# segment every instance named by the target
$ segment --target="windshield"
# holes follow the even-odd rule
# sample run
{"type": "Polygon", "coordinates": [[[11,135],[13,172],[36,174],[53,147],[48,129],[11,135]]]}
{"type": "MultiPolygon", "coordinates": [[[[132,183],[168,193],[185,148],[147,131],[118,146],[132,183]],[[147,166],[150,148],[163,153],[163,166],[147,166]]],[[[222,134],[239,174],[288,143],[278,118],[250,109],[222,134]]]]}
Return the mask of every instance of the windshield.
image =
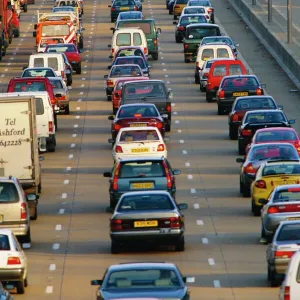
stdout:
{"type": "Polygon", "coordinates": [[[23,82],[16,82],[14,85],[14,92],[28,92],[33,91],[31,92],[42,91],[46,91],[46,88],[44,82],[36,82],[27,81],[23,82]]]}
{"type": "Polygon", "coordinates": [[[117,118],[130,118],[149,117],[157,117],[159,116],[157,111],[155,107],[153,106],[140,106],[136,105],[138,106],[122,106],[118,113],[117,118]]]}
{"type": "Polygon", "coordinates": [[[294,131],[290,130],[272,130],[268,131],[256,132],[255,142],[260,143],[272,142],[281,141],[297,141],[298,139],[294,131]]]}
{"type": "Polygon", "coordinates": [[[151,82],[141,83],[143,82],[136,84],[126,84],[124,88],[123,94],[125,99],[130,99],[134,100],[138,98],[151,97],[151,98],[162,97],[166,97],[166,94],[164,86],[162,83],[151,82]]]}
{"type": "MultiPolygon", "coordinates": [[[[180,21],[180,25],[184,25],[182,26],[188,25],[194,23],[207,23],[207,20],[205,16],[203,15],[199,15],[197,16],[185,16],[181,17],[180,21]]],[[[195,30],[193,31],[194,28],[189,28],[189,33],[192,34],[192,32],[198,32],[195,30]]]]}
{"type": "Polygon", "coordinates": [[[22,75],[22,77],[56,77],[56,75],[52,70],[48,69],[32,69],[28,70],[25,70],[22,75]]]}
{"type": "Polygon", "coordinates": [[[128,142],[147,141],[159,141],[160,139],[157,132],[154,130],[138,130],[132,131],[134,130],[130,131],[123,131],[120,136],[119,139],[120,142],[128,142]]]}
{"type": "Polygon", "coordinates": [[[283,225],[279,232],[277,237],[277,241],[293,241],[300,240],[300,222],[299,224],[295,223],[297,224],[293,224],[283,225]]]}
{"type": "Polygon", "coordinates": [[[116,59],[114,64],[117,65],[118,65],[135,64],[140,66],[141,69],[145,69],[146,67],[146,65],[142,57],[135,58],[125,57],[126,58],[121,57],[116,59]]]}
{"type": "Polygon", "coordinates": [[[239,78],[225,78],[222,83],[222,88],[231,89],[240,88],[251,89],[255,89],[259,87],[259,84],[256,78],[254,77],[243,77],[239,78]]]}
{"type": "Polygon", "coordinates": [[[299,175],[300,173],[300,165],[296,164],[285,164],[287,165],[281,164],[272,164],[269,166],[265,166],[264,170],[263,168],[262,176],[282,175],[299,175]]]}
{"type": "Polygon", "coordinates": [[[165,173],[164,168],[162,164],[162,162],[156,161],[142,161],[140,162],[135,162],[121,163],[120,167],[119,178],[137,178],[141,177],[145,178],[150,177],[165,177],[165,173]]]}
{"type": "Polygon", "coordinates": [[[253,98],[246,98],[240,99],[237,101],[234,109],[237,111],[242,110],[246,110],[265,109],[276,109],[276,106],[274,102],[271,98],[261,98],[257,97],[253,98]]]}
{"type": "Polygon", "coordinates": [[[60,45],[48,46],[46,51],[45,52],[63,53],[66,52],[77,52],[75,45],[67,45],[63,44],[65,45],[60,45]]]}
{"type": "Polygon", "coordinates": [[[279,123],[286,122],[286,120],[284,116],[280,111],[276,112],[258,112],[260,111],[253,113],[248,113],[245,118],[244,123],[244,124],[251,123],[279,123]]]}
{"type": "Polygon", "coordinates": [[[273,201],[274,203],[287,202],[291,202],[296,201],[294,202],[300,201],[300,188],[294,187],[290,187],[292,188],[281,189],[275,193],[273,197],[273,201]]]}
{"type": "Polygon", "coordinates": [[[118,206],[118,207],[117,211],[121,212],[132,211],[145,211],[151,210],[149,211],[158,210],[171,210],[175,209],[174,205],[170,199],[170,197],[166,195],[138,195],[134,196],[128,196],[124,197],[118,206]]]}
{"type": "Polygon", "coordinates": [[[112,68],[111,71],[110,76],[111,78],[124,77],[139,77],[143,75],[139,67],[140,66],[129,66],[123,65],[125,66],[117,66],[112,68]]]}
{"type": "Polygon", "coordinates": [[[42,28],[42,36],[68,36],[70,32],[69,26],[66,24],[60,24],[62,25],[57,24],[55,25],[43,25],[42,28]]]}
{"type": "Polygon", "coordinates": [[[15,202],[19,201],[19,196],[18,192],[14,183],[8,182],[0,182],[0,203],[4,203],[15,202]]]}
{"type": "MultiPolygon", "coordinates": [[[[205,28],[200,26],[198,27],[194,27],[188,28],[188,35],[193,35],[193,38],[197,39],[201,39],[207,36],[213,36],[220,35],[220,33],[219,28],[215,27],[211,27],[205,28]]],[[[203,17],[205,20],[206,23],[207,21],[207,20],[203,15],[203,17]]]]}

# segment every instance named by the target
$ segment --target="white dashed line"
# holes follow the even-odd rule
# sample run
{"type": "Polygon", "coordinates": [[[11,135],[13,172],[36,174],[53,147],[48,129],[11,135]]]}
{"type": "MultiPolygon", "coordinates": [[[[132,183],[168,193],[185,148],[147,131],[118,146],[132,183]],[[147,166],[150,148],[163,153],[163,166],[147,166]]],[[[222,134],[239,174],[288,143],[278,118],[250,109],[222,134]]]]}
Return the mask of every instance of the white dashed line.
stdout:
{"type": "Polygon", "coordinates": [[[81,87],[84,87],[85,85],[86,84],[81,84],[81,87]]]}
{"type": "Polygon", "coordinates": [[[188,179],[191,180],[193,179],[193,175],[189,174],[188,175],[188,179]]]}
{"type": "Polygon", "coordinates": [[[82,102],[82,99],[78,99],[77,102],[82,102]]]}
{"type": "Polygon", "coordinates": [[[65,210],[66,209],[59,209],[59,214],[64,214],[65,210]]]}
{"type": "Polygon", "coordinates": [[[173,112],[174,115],[177,115],[177,112],[173,112]]]}
{"type": "Polygon", "coordinates": [[[204,222],[202,220],[198,220],[196,221],[197,225],[202,226],[204,225],[204,222]]]}
{"type": "Polygon", "coordinates": [[[69,184],[69,180],[65,179],[67,180],[64,180],[64,184],[67,185],[65,184],[69,184]]]}
{"type": "Polygon", "coordinates": [[[81,95],[83,95],[83,92],[78,93],[81,95]]]}
{"type": "Polygon", "coordinates": [[[186,283],[194,283],[195,281],[195,277],[187,277],[186,279],[186,283]]]}
{"type": "Polygon", "coordinates": [[[200,206],[198,203],[194,203],[194,209],[199,209],[200,207],[200,206]]]}
{"type": "Polygon", "coordinates": [[[163,69],[164,73],[166,70],[167,69],[163,69]]]}
{"type": "Polygon", "coordinates": [[[74,157],[73,153],[72,155],[71,153],[69,156],[69,159],[73,159],[74,157]]]}
{"type": "Polygon", "coordinates": [[[202,238],[202,243],[204,244],[208,244],[208,239],[206,238],[202,238]]]}
{"type": "Polygon", "coordinates": [[[71,167],[67,167],[66,170],[67,171],[71,171],[72,168],[71,167]]]}
{"type": "Polygon", "coordinates": [[[185,165],[186,167],[190,167],[190,163],[188,162],[186,162],[185,165]]]}
{"type": "Polygon", "coordinates": [[[78,105],[76,108],[76,110],[80,110],[81,109],[78,105]]]}
{"type": "Polygon", "coordinates": [[[78,128],[78,124],[74,124],[74,128],[78,128]]]}
{"type": "Polygon", "coordinates": [[[184,140],[182,140],[178,141],[182,144],[184,143],[184,140]]]}
{"type": "Polygon", "coordinates": [[[180,129],[178,129],[178,133],[181,133],[183,131],[180,129]]]}
{"type": "Polygon", "coordinates": [[[214,280],[213,283],[215,288],[221,288],[221,285],[219,280],[214,280]]]}
{"type": "Polygon", "coordinates": [[[52,247],[53,250],[58,250],[60,248],[60,244],[58,243],[54,243],[52,247]]]}
{"type": "Polygon", "coordinates": [[[182,150],[182,152],[185,156],[187,153],[187,151],[186,150],[182,150]]]}
{"type": "Polygon", "coordinates": [[[53,293],[53,286],[47,286],[45,292],[45,293],[49,294],[53,293]]]}
{"type": "Polygon", "coordinates": [[[166,73],[165,77],[168,78],[168,75],[166,73]]]}
{"type": "Polygon", "coordinates": [[[179,120],[175,120],[175,123],[178,124],[181,122],[179,120]]]}
{"type": "Polygon", "coordinates": [[[54,264],[50,264],[49,269],[49,271],[55,271],[56,269],[56,265],[54,264]]]}
{"type": "Polygon", "coordinates": [[[79,119],[80,119],[80,116],[77,116],[74,118],[79,119]]]}
{"type": "Polygon", "coordinates": [[[77,137],[77,134],[72,134],[73,139],[74,138],[77,137]]]}
{"type": "Polygon", "coordinates": [[[161,59],[164,59],[164,57],[161,57],[161,59]]]}
{"type": "Polygon", "coordinates": [[[69,146],[72,148],[73,148],[77,145],[74,143],[73,143],[69,146]]]}
{"type": "Polygon", "coordinates": [[[86,78],[82,78],[82,80],[86,80],[86,78]]]}
{"type": "Polygon", "coordinates": [[[5,77],[5,74],[2,74],[1,77],[5,77]]]}
{"type": "Polygon", "coordinates": [[[55,230],[57,231],[61,231],[62,229],[62,225],[59,224],[55,226],[55,230]]]}
{"type": "Polygon", "coordinates": [[[67,193],[62,193],[61,199],[62,198],[63,199],[67,198],[67,193]]]}
{"type": "Polygon", "coordinates": [[[196,192],[196,189],[193,188],[189,191],[193,194],[197,193],[196,192]]]}
{"type": "Polygon", "coordinates": [[[213,258],[208,258],[208,261],[209,265],[213,266],[214,264],[215,266],[215,262],[213,258]]]}

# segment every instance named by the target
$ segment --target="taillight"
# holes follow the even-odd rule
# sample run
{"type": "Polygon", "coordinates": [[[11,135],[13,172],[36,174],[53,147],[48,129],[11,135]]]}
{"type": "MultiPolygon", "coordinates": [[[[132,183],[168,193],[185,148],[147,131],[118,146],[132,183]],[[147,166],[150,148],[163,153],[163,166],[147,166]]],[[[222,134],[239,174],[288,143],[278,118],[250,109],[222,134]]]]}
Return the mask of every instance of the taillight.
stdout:
{"type": "Polygon", "coordinates": [[[171,218],[161,219],[160,218],[160,222],[159,226],[162,228],[181,228],[183,226],[183,222],[181,217],[169,217],[171,218]]]}
{"type": "Polygon", "coordinates": [[[256,182],[255,181],[255,186],[259,188],[266,188],[266,184],[264,180],[260,180],[256,182]]]}
{"type": "Polygon", "coordinates": [[[164,151],[165,149],[165,148],[164,144],[159,144],[157,148],[157,151],[164,151]]]}
{"type": "Polygon", "coordinates": [[[116,8],[112,7],[111,10],[112,11],[116,11],[116,8]]]}
{"type": "Polygon", "coordinates": [[[243,136],[251,136],[252,134],[252,130],[248,129],[247,131],[247,129],[243,129],[241,133],[243,136]]]}
{"type": "Polygon", "coordinates": [[[175,5],[174,8],[180,8],[180,6],[179,5],[175,5]]]}
{"type": "Polygon", "coordinates": [[[20,258],[18,257],[8,257],[7,261],[7,265],[12,265],[21,264],[20,258]]]}
{"type": "Polygon", "coordinates": [[[134,7],[134,11],[137,11],[138,9],[135,5],[134,7]]]}
{"type": "Polygon", "coordinates": [[[278,213],[279,211],[278,207],[274,206],[270,206],[268,209],[267,213],[270,214],[278,213]]]}
{"type": "Polygon", "coordinates": [[[121,146],[117,145],[115,149],[115,152],[118,153],[123,153],[123,150],[121,146]]]}
{"type": "Polygon", "coordinates": [[[285,286],[284,291],[284,300],[290,300],[290,286],[285,286]]]}
{"type": "Polygon", "coordinates": [[[220,99],[224,99],[225,95],[224,89],[223,91],[222,88],[219,92],[219,97],[220,99]]]}
{"type": "Polygon", "coordinates": [[[148,52],[148,50],[145,46],[144,50],[144,54],[147,54],[148,52]]]}
{"type": "Polygon", "coordinates": [[[61,75],[63,79],[65,76],[65,72],[63,71],[61,71],[61,75]]]}
{"type": "Polygon", "coordinates": [[[239,117],[238,113],[234,113],[232,116],[232,121],[234,122],[239,121],[239,117]]]}
{"type": "Polygon", "coordinates": [[[167,112],[171,112],[171,105],[172,104],[168,103],[166,108],[167,112]]]}
{"type": "Polygon", "coordinates": [[[180,26],[176,29],[179,31],[184,31],[185,30],[184,26],[180,26]]]}
{"type": "Polygon", "coordinates": [[[113,47],[111,50],[112,54],[116,51],[115,50],[113,47]]]}
{"type": "Polygon", "coordinates": [[[158,42],[157,44],[157,39],[154,39],[154,46],[157,46],[158,42]]]}
{"type": "Polygon", "coordinates": [[[158,129],[162,129],[163,127],[163,123],[160,122],[156,124],[156,126],[158,129]]]}
{"type": "Polygon", "coordinates": [[[188,44],[184,44],[184,49],[188,49],[188,44]]]}
{"type": "Polygon", "coordinates": [[[278,258],[276,257],[285,258],[291,258],[294,254],[294,252],[292,251],[282,251],[278,250],[280,251],[275,251],[275,257],[278,258]]]}
{"type": "Polygon", "coordinates": [[[208,8],[207,11],[208,13],[212,13],[213,11],[213,9],[212,8],[208,8]]]}
{"type": "Polygon", "coordinates": [[[107,85],[108,87],[112,87],[114,84],[115,83],[111,80],[107,80],[107,85]]]}
{"type": "Polygon", "coordinates": [[[49,132],[53,132],[54,130],[54,125],[52,121],[49,121],[48,124],[49,132]]]}
{"type": "Polygon", "coordinates": [[[125,220],[118,219],[114,220],[111,220],[110,223],[110,227],[111,231],[116,231],[120,230],[129,229],[131,227],[130,224],[130,220],[125,220]]]}
{"type": "Polygon", "coordinates": [[[56,100],[59,100],[57,101],[62,100],[66,100],[66,96],[62,96],[60,97],[56,97],[56,100]]]}
{"type": "Polygon", "coordinates": [[[118,130],[122,127],[118,124],[114,124],[113,127],[114,125],[114,130],[118,130]]]}
{"type": "Polygon", "coordinates": [[[258,169],[254,168],[252,164],[250,162],[248,165],[244,167],[244,171],[248,174],[255,175],[257,170],[258,169]]]}
{"type": "Polygon", "coordinates": [[[22,203],[21,206],[20,210],[21,208],[21,220],[26,220],[27,218],[27,208],[25,203],[22,203]]]}
{"type": "Polygon", "coordinates": [[[262,95],[262,90],[259,88],[257,88],[256,91],[256,95],[262,95]]]}
{"type": "Polygon", "coordinates": [[[167,182],[167,187],[168,189],[172,188],[173,184],[172,180],[171,175],[167,166],[165,162],[163,162],[163,165],[165,170],[167,182]]]}
{"type": "Polygon", "coordinates": [[[118,179],[120,167],[120,165],[119,163],[115,171],[112,184],[112,188],[115,192],[118,188],[118,179]]]}

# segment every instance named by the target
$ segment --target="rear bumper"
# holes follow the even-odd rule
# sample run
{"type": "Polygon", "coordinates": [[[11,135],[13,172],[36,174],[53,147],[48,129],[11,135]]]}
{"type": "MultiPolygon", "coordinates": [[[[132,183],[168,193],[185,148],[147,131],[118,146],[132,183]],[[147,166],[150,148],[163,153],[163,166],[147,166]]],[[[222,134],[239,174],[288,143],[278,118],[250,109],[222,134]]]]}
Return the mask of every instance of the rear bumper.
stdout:
{"type": "Polygon", "coordinates": [[[15,224],[17,225],[3,223],[1,224],[0,225],[0,229],[8,229],[12,231],[16,236],[25,236],[27,233],[29,228],[29,224],[15,224]]]}
{"type": "Polygon", "coordinates": [[[19,281],[23,279],[24,277],[24,268],[10,269],[6,269],[0,268],[0,281],[8,282],[13,281],[19,281]]]}
{"type": "Polygon", "coordinates": [[[274,266],[275,268],[276,273],[279,274],[284,275],[288,266],[290,259],[276,259],[275,262],[274,266]]]}
{"type": "MultiPolygon", "coordinates": [[[[150,154],[151,153],[140,153],[138,154],[139,157],[156,158],[161,158],[162,156],[166,158],[167,158],[167,151],[161,151],[163,152],[158,152],[150,154]]],[[[125,159],[135,157],[138,155],[135,153],[131,154],[124,154],[114,153],[113,156],[113,158],[115,161],[121,159],[125,159]]]]}

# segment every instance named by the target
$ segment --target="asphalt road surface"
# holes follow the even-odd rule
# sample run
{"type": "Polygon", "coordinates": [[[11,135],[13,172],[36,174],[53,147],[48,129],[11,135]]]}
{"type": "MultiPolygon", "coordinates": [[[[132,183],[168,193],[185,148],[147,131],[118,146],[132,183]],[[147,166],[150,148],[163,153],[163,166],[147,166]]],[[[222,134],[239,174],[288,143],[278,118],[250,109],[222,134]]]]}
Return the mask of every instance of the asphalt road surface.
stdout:
{"type": "MultiPolygon", "coordinates": [[[[89,0],[84,3],[85,50],[82,54],[82,74],[73,76],[73,88],[71,92],[71,115],[59,117],[58,145],[57,152],[44,154],[42,181],[43,188],[39,206],[39,219],[31,223],[32,248],[26,251],[29,261],[29,285],[24,295],[15,295],[17,299],[55,299],[72,300],[95,299],[96,288],[90,286],[90,279],[100,279],[108,266],[120,262],[143,261],[168,261],[176,263],[184,275],[195,277],[195,282],[190,284],[192,299],[215,300],[272,300],[277,298],[278,288],[268,288],[266,277],[265,245],[259,245],[260,227],[260,218],[252,216],[250,210],[250,198],[241,198],[238,191],[239,175],[239,166],[235,161],[237,155],[237,142],[229,140],[228,133],[227,116],[217,116],[216,103],[207,103],[198,86],[193,83],[194,63],[184,63],[183,46],[175,43],[173,19],[168,13],[163,0],[147,0],[143,2],[144,14],[148,17],[154,17],[161,30],[159,61],[150,61],[153,67],[151,71],[152,78],[163,79],[174,92],[172,131],[167,145],[169,158],[173,168],[180,168],[182,173],[177,179],[177,201],[188,203],[189,208],[186,212],[186,252],[178,253],[161,249],[147,251],[142,249],[116,255],[110,254],[109,221],[110,214],[105,212],[108,202],[108,180],[101,175],[112,167],[111,146],[106,142],[110,136],[110,121],[106,120],[112,111],[111,103],[106,100],[103,75],[108,73],[107,67],[110,62],[108,45],[111,41],[109,1],[89,0]]],[[[232,38],[240,45],[239,49],[250,68],[267,86],[268,93],[274,96],[278,103],[283,105],[288,118],[299,117],[299,95],[289,92],[295,88],[285,74],[245,25],[224,0],[214,0],[217,21],[232,38]]],[[[13,40],[7,55],[0,64],[0,83],[4,93],[9,79],[20,74],[34,48],[35,41],[32,34],[36,10],[49,11],[54,2],[36,0],[36,4],[29,6],[28,13],[21,13],[21,37],[13,40]]],[[[300,121],[295,126],[299,133],[300,121]]]]}

